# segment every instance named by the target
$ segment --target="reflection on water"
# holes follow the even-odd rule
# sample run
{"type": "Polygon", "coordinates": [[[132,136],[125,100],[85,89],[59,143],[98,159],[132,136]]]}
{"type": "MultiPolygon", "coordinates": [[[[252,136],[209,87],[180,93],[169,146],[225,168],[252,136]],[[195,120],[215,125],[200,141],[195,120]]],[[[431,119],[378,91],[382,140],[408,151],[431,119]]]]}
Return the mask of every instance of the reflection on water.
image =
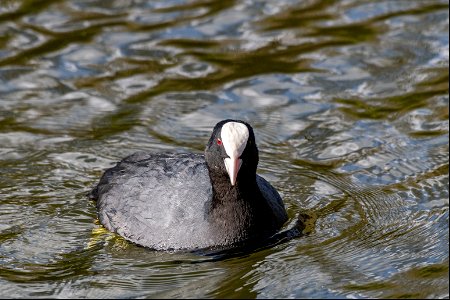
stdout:
{"type": "Polygon", "coordinates": [[[292,297],[394,297],[417,298],[448,297],[448,212],[449,24],[448,1],[332,1],[328,0],[230,1],[198,0],[132,1],[107,1],[3,0],[0,6],[0,295],[11,297],[292,297]],[[259,173],[273,183],[284,198],[290,219],[285,228],[292,226],[299,214],[306,212],[315,217],[305,236],[249,253],[222,258],[185,253],[154,252],[132,245],[105,230],[96,221],[95,205],[84,197],[107,166],[135,151],[202,151],[215,122],[229,117],[247,120],[254,126],[260,151],[259,173]]]}

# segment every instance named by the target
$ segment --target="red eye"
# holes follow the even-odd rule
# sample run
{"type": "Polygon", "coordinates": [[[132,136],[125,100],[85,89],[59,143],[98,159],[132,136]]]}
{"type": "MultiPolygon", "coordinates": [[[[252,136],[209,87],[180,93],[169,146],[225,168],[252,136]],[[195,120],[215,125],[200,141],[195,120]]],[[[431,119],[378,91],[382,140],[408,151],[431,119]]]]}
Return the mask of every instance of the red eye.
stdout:
{"type": "Polygon", "coordinates": [[[221,139],[217,139],[217,145],[222,145],[222,140],[221,139]]]}

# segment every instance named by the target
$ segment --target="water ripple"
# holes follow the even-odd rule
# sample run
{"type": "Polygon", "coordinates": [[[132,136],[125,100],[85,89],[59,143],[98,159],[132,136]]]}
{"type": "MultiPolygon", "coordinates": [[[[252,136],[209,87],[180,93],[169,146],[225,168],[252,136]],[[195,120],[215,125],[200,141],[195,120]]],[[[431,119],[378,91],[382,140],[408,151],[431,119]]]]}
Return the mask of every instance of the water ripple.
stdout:
{"type": "Polygon", "coordinates": [[[0,2],[0,169],[0,295],[11,297],[205,298],[437,298],[448,297],[448,131],[449,127],[448,66],[448,0],[413,1],[248,0],[242,1],[184,0],[146,1],[17,0],[0,2]],[[214,123],[225,118],[240,118],[253,124],[260,153],[259,173],[269,180],[283,196],[290,219],[283,229],[290,229],[301,215],[311,217],[301,237],[244,253],[220,254],[155,252],[135,246],[104,230],[96,220],[95,204],[84,197],[108,166],[137,150],[202,152],[214,123]]]}

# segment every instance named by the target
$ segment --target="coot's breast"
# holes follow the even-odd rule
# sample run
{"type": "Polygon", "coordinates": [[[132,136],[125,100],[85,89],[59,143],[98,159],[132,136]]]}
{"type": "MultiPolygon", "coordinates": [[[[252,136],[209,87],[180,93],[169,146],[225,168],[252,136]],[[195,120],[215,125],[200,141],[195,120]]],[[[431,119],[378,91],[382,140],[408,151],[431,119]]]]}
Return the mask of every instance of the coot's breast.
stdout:
{"type": "Polygon", "coordinates": [[[212,191],[208,172],[203,155],[197,154],[179,154],[164,153],[160,154],[136,153],[124,159],[114,167],[106,171],[99,184],[92,194],[92,198],[97,198],[97,208],[101,222],[108,230],[116,232],[130,241],[143,246],[158,249],[184,249],[203,248],[215,245],[221,241],[211,234],[207,218],[207,213],[212,196],[212,191]]]}

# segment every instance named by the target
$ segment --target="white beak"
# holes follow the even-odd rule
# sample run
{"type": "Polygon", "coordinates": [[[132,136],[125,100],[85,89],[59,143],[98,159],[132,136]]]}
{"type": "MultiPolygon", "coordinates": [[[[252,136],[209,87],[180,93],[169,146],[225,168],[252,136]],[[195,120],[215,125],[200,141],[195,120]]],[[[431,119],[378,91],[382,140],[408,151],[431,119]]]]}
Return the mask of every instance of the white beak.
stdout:
{"type": "Polygon", "coordinates": [[[238,172],[242,164],[242,159],[236,158],[225,158],[224,161],[226,168],[227,171],[230,178],[230,182],[232,186],[234,186],[236,182],[238,172]]]}
{"type": "Polygon", "coordinates": [[[235,122],[228,122],[223,125],[221,132],[221,138],[226,152],[229,157],[224,159],[225,166],[228,174],[230,178],[230,182],[233,187],[237,179],[237,175],[242,164],[242,159],[239,158],[242,154],[245,149],[249,136],[249,132],[247,126],[241,123],[235,122]]]}

